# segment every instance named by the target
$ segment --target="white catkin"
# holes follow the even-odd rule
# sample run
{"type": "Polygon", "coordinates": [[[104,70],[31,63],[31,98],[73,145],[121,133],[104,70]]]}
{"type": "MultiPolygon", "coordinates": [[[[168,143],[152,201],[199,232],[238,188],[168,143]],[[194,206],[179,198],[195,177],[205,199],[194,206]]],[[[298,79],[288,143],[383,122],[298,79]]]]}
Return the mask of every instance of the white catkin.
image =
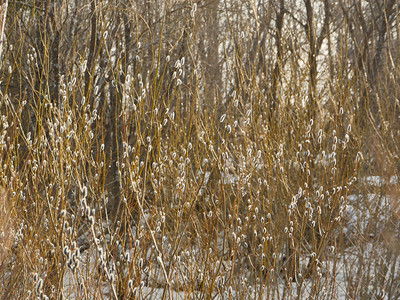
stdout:
{"type": "Polygon", "coordinates": [[[223,114],[220,119],[220,122],[223,123],[226,117],[226,114],[223,114]]]}
{"type": "Polygon", "coordinates": [[[83,198],[87,198],[87,187],[85,186],[82,188],[83,198]]]}

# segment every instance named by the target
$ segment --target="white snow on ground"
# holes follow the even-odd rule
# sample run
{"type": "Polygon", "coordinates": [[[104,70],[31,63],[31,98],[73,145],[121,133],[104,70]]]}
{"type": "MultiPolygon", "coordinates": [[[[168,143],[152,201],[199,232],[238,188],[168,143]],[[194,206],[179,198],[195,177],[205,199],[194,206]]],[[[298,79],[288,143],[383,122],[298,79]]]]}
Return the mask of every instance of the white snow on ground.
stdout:
{"type": "Polygon", "coordinates": [[[386,197],[381,197],[375,194],[361,194],[357,195],[348,195],[348,203],[346,206],[346,224],[345,229],[346,233],[356,230],[363,232],[367,229],[369,223],[372,219],[382,225],[384,225],[387,221],[387,216],[389,216],[392,208],[389,199],[386,197]]]}
{"type": "Polygon", "coordinates": [[[392,176],[388,179],[390,180],[385,179],[380,176],[368,176],[363,179],[363,181],[364,183],[370,185],[381,186],[385,184],[389,184],[391,185],[399,183],[399,178],[396,176],[392,176]]]}
{"type": "MultiPolygon", "coordinates": [[[[360,267],[359,249],[351,249],[350,247],[344,256],[340,257],[336,263],[331,258],[325,261],[321,269],[323,276],[320,281],[327,281],[327,286],[335,288],[331,299],[349,299],[346,289],[348,278],[353,273],[360,267]]],[[[148,286],[139,287],[135,289],[135,295],[140,299],[162,299],[165,292],[164,288],[154,285],[154,287],[148,286]]],[[[77,280],[70,270],[65,274],[64,281],[64,299],[81,299],[76,293],[77,280]]],[[[278,291],[273,292],[276,298],[279,294],[279,299],[297,299],[298,288],[296,283],[293,283],[289,289],[282,278],[278,283],[278,291]]],[[[82,278],[87,278],[89,282],[95,282],[91,276],[94,272],[95,262],[95,254],[91,251],[84,255],[86,262],[82,262],[81,267],[81,273],[82,278]]],[[[90,289],[92,297],[88,299],[95,299],[96,295],[101,298],[103,297],[112,298],[110,284],[105,281],[97,286],[88,286],[85,288],[90,289]]],[[[371,243],[364,245],[363,259],[368,260],[374,260],[374,256],[379,256],[380,251],[371,243]]],[[[183,291],[176,291],[172,290],[172,299],[201,299],[207,297],[199,292],[194,295],[187,294],[183,291]]],[[[310,280],[305,280],[301,290],[301,299],[307,299],[313,287],[313,282],[310,280]]],[[[225,291],[225,294],[220,294],[216,291],[212,299],[229,299],[228,295],[229,291],[225,291]]],[[[270,291],[266,288],[263,292],[261,299],[267,299],[270,291]]],[[[233,290],[229,292],[233,300],[237,297],[236,292],[233,290]]],[[[256,296],[254,291],[247,298],[251,299],[256,296]]],[[[375,266],[373,262],[371,266],[371,274],[373,277],[373,271],[375,266]]],[[[302,265],[306,265],[307,261],[302,261],[302,265]]],[[[163,281],[160,274],[160,283],[163,281]]],[[[165,299],[169,299],[169,293],[165,299]]],[[[321,298],[327,300],[327,296],[321,298]]],[[[332,295],[330,291],[328,295],[332,295]]]]}
{"type": "MultiPolygon", "coordinates": [[[[385,230],[392,207],[389,198],[370,193],[366,194],[348,195],[347,199],[344,232],[348,239],[353,239],[358,242],[353,243],[338,255],[335,262],[333,254],[323,261],[321,267],[321,282],[325,282],[329,289],[325,297],[322,289],[322,299],[327,299],[328,295],[334,299],[347,299],[351,298],[348,285],[359,271],[368,278],[374,278],[378,269],[385,265],[389,270],[386,281],[392,280],[399,273],[400,263],[399,256],[387,257],[387,247],[377,240],[385,230]],[[367,231],[372,223],[381,231],[371,233],[367,231]],[[360,236],[366,233],[365,239],[360,241],[360,236]],[[366,261],[369,265],[365,266],[366,261]]],[[[94,268],[99,268],[100,264],[98,251],[94,244],[81,255],[80,270],[75,274],[68,269],[64,277],[64,299],[80,299],[83,293],[90,294],[89,300],[98,297],[112,297],[112,285],[106,278],[93,280],[92,274],[100,273],[94,268]],[[79,282],[83,282],[83,289],[80,293],[77,289],[79,282]]],[[[137,299],[162,299],[166,292],[168,300],[170,293],[164,289],[165,283],[162,271],[158,264],[153,264],[149,273],[142,278],[143,283],[142,287],[136,287],[135,292],[137,299]]],[[[290,289],[282,278],[274,288],[273,296],[277,299],[294,299],[298,297],[298,283],[293,283],[290,289]]],[[[189,295],[181,290],[171,290],[171,299],[198,299],[207,298],[207,295],[203,295],[199,292],[194,295],[189,295]]],[[[312,279],[304,279],[301,289],[301,299],[306,299],[314,288],[312,279]]],[[[226,299],[239,297],[234,290],[215,291],[212,299],[226,299]]],[[[370,185],[381,186],[388,182],[377,176],[371,176],[364,179],[370,185]]],[[[378,288],[374,280],[375,287],[371,282],[367,292],[371,295],[378,295],[378,288]]],[[[222,231],[215,247],[222,248],[224,236],[222,231]]],[[[199,257],[204,250],[192,248],[187,250],[199,257]]],[[[267,299],[270,292],[269,287],[263,290],[263,295],[260,299],[267,299]]],[[[253,289],[246,297],[254,298],[260,296],[253,289]]],[[[397,176],[389,179],[389,184],[396,184],[397,176]]],[[[308,260],[302,258],[301,263],[303,267],[307,265],[308,260]]],[[[399,287],[395,286],[392,296],[396,294],[399,287]]],[[[178,272],[177,276],[182,278],[183,273],[178,272]]],[[[382,299],[389,299],[389,295],[385,295],[382,299]]],[[[192,263],[201,264],[200,260],[192,263]]],[[[207,182],[209,174],[205,174],[207,182]]],[[[194,271],[186,269],[187,273],[194,271]]],[[[263,289],[257,288],[258,293],[263,289]]],[[[165,266],[170,265],[165,261],[165,266]]],[[[209,268],[214,268],[212,263],[209,268]]]]}

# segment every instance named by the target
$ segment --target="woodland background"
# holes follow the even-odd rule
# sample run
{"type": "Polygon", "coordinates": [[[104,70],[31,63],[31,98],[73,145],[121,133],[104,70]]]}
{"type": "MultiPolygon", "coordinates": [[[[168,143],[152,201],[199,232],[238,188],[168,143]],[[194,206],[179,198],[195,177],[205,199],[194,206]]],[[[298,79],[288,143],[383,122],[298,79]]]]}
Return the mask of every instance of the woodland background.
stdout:
{"type": "Polygon", "coordinates": [[[0,175],[1,194],[0,231],[0,294],[2,299],[90,299],[183,298],[204,299],[396,299],[400,298],[399,247],[399,216],[400,6],[397,0],[260,0],[256,1],[220,0],[179,1],[171,0],[77,0],[61,1],[39,0],[11,1],[1,0],[0,175]]]}

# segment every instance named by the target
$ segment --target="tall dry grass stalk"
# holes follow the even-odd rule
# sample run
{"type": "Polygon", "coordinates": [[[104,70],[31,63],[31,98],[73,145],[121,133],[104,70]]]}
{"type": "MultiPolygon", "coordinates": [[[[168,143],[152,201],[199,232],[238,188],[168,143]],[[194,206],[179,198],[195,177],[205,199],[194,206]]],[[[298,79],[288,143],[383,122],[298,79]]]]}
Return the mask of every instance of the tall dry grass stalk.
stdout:
{"type": "Polygon", "coordinates": [[[0,223],[0,232],[1,230],[0,236],[1,240],[0,242],[1,248],[1,252],[0,257],[1,265],[3,266],[11,250],[12,238],[12,230],[14,230],[14,227],[12,223],[12,218],[10,205],[7,193],[2,187],[0,190],[0,204],[1,208],[0,215],[1,222],[0,223]]]}

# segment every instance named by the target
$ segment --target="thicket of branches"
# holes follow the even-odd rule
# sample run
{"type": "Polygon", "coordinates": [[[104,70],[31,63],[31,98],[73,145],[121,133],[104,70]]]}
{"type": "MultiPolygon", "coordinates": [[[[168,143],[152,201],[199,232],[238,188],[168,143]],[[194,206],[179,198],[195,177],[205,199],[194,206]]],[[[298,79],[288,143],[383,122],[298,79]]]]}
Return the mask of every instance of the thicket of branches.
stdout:
{"type": "Polygon", "coordinates": [[[239,1],[235,0],[166,1],[92,0],[57,1],[43,0],[11,1],[1,0],[0,23],[1,27],[0,176],[1,193],[0,280],[1,298],[101,299],[105,297],[121,299],[148,298],[236,298],[289,299],[309,296],[313,299],[395,299],[400,297],[398,230],[399,165],[400,33],[400,6],[397,0],[278,0],[239,1]]]}

